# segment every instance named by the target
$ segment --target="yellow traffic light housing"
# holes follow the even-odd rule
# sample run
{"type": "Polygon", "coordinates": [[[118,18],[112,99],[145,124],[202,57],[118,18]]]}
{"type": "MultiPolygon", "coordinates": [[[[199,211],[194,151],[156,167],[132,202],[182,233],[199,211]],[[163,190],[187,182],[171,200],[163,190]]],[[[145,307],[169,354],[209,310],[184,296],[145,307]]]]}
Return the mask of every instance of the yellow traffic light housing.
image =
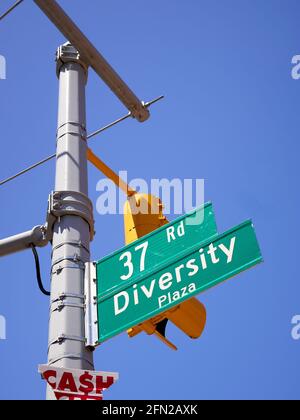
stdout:
{"type": "Polygon", "coordinates": [[[187,301],[182,303],[171,310],[164,313],[157,317],[147,321],[135,327],[128,330],[128,336],[133,337],[142,332],[145,332],[149,335],[154,335],[156,336],[173,350],[177,350],[177,347],[166,338],[166,327],[169,320],[178,327],[182,331],[192,339],[198,339],[202,334],[206,324],[206,310],[203,304],[199,302],[196,298],[192,298],[187,301]]]}
{"type": "MultiPolygon", "coordinates": [[[[177,347],[166,338],[166,327],[169,320],[191,338],[195,339],[200,337],[204,330],[206,323],[206,311],[204,305],[195,298],[192,298],[158,316],[147,321],[128,330],[129,337],[133,337],[142,332],[146,332],[149,335],[155,335],[173,350],[177,350],[177,347]]],[[[163,206],[160,199],[151,195],[136,193],[129,197],[125,204],[124,213],[125,241],[127,245],[168,223],[168,221],[163,214],[163,206]]]]}
{"type": "Polygon", "coordinates": [[[151,195],[137,193],[128,198],[125,204],[124,213],[125,241],[127,245],[168,223],[167,219],[163,214],[163,206],[160,199],[151,195]]]}

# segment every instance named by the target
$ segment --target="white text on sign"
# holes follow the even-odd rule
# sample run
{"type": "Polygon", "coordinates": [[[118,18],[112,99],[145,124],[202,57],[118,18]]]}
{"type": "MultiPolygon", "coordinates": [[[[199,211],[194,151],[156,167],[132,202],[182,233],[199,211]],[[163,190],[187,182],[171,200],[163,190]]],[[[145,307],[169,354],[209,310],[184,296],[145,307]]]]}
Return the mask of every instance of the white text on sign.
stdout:
{"type": "MultiPolygon", "coordinates": [[[[120,278],[124,281],[128,281],[135,273],[135,268],[132,259],[132,252],[128,251],[120,255],[119,261],[123,264],[125,269],[127,270],[127,274],[122,275],[120,278]]],[[[173,226],[166,229],[166,235],[167,243],[171,243],[172,241],[176,241],[176,239],[185,236],[185,228],[183,220],[177,227],[173,226]]],[[[139,245],[135,248],[135,252],[141,251],[139,268],[139,272],[143,272],[145,269],[145,263],[147,251],[149,245],[148,241],[139,245]]]]}
{"type": "MultiPolygon", "coordinates": [[[[174,282],[180,285],[183,275],[187,276],[191,278],[200,272],[200,270],[204,271],[208,268],[209,264],[217,264],[221,261],[220,257],[225,255],[227,264],[232,263],[236,242],[236,237],[232,237],[228,247],[223,242],[216,247],[212,242],[206,251],[202,247],[199,251],[199,258],[197,261],[195,258],[188,260],[185,264],[181,264],[175,268],[173,273],[167,272],[161,275],[159,279],[153,279],[148,287],[145,285],[138,286],[137,284],[133,285],[131,292],[123,291],[114,296],[114,311],[116,316],[126,311],[130,304],[139,305],[140,303],[140,296],[144,296],[148,299],[152,299],[156,287],[165,292],[173,286],[174,282]]],[[[193,283],[183,288],[172,293],[166,293],[163,295],[159,296],[158,301],[159,308],[162,308],[163,306],[176,301],[183,297],[196,291],[196,285],[193,283]]]]}

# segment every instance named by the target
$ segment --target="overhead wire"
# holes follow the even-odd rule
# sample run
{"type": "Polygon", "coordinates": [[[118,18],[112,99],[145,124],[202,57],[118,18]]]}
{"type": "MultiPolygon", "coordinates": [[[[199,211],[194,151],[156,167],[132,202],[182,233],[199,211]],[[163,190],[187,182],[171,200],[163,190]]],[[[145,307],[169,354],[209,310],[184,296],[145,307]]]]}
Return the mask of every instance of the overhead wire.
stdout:
{"type": "MultiPolygon", "coordinates": [[[[3,180],[0,182],[0,186],[1,186],[21,176],[42,165],[55,158],[57,154],[53,154],[36,163],[8,178],[3,180]]],[[[87,140],[89,140],[93,138],[112,127],[122,122],[131,117],[132,117],[132,115],[129,111],[129,113],[96,131],[87,136],[87,140]]],[[[161,100],[164,99],[164,96],[161,96],[157,98],[144,104],[147,108],[161,100]]]]}
{"type": "Polygon", "coordinates": [[[52,154],[54,155],[49,156],[46,158],[25,169],[10,177],[0,182],[0,186],[1,186],[23,175],[49,161],[55,158],[56,154],[52,154]]]}
{"type": "Polygon", "coordinates": [[[15,8],[21,4],[24,0],[19,0],[11,6],[8,10],[1,15],[0,16],[0,21],[10,14],[15,8]]]}

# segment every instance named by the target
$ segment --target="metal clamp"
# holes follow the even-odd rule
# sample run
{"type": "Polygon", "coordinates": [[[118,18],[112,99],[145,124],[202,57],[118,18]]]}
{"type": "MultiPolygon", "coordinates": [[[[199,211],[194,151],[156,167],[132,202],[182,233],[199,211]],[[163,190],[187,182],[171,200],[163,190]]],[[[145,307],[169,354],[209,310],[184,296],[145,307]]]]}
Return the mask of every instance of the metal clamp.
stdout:
{"type": "Polygon", "coordinates": [[[61,273],[63,270],[68,269],[78,269],[84,271],[85,268],[83,263],[81,263],[74,266],[70,265],[59,265],[54,269],[52,269],[51,274],[52,275],[57,274],[57,275],[61,273]]]}
{"type": "Polygon", "coordinates": [[[70,261],[74,263],[79,265],[82,264],[84,265],[86,261],[83,260],[79,255],[75,253],[73,256],[68,256],[62,257],[52,262],[52,268],[56,265],[64,261],[70,261]]]}
{"type": "Polygon", "coordinates": [[[63,354],[60,356],[54,359],[50,359],[48,363],[48,366],[54,365],[55,364],[62,360],[66,359],[70,359],[81,360],[85,362],[89,365],[90,365],[93,371],[94,367],[94,366],[92,362],[86,358],[82,357],[82,355],[80,354],[74,354],[70,353],[72,354],[63,354]]]}
{"type": "Polygon", "coordinates": [[[57,68],[57,75],[59,78],[59,74],[62,66],[66,65],[68,63],[72,62],[80,64],[84,69],[86,74],[87,74],[88,66],[85,61],[86,60],[83,60],[79,52],[76,48],[72,46],[70,42],[66,42],[66,43],[59,47],[56,54],[57,68]]]}
{"type": "Polygon", "coordinates": [[[85,304],[81,304],[65,301],[60,301],[55,303],[57,303],[57,304],[55,308],[51,310],[52,313],[56,311],[60,312],[61,311],[66,307],[71,307],[81,309],[85,309],[85,304]]]}
{"type": "Polygon", "coordinates": [[[80,337],[63,334],[62,334],[59,336],[54,340],[49,343],[48,350],[49,352],[50,347],[55,344],[59,344],[60,345],[67,340],[75,341],[79,342],[86,343],[86,341],[85,337],[80,337]]]}
{"type": "Polygon", "coordinates": [[[85,300],[85,296],[80,294],[71,293],[67,293],[63,292],[58,296],[58,298],[52,300],[51,303],[52,304],[57,302],[62,301],[68,298],[75,298],[80,299],[84,301],[85,300]]]}
{"type": "Polygon", "coordinates": [[[83,249],[85,251],[89,254],[90,254],[90,252],[88,248],[79,240],[80,241],[65,241],[57,245],[52,248],[51,258],[53,258],[53,255],[55,251],[67,245],[79,248],[79,249],[83,249]]]}
{"type": "Polygon", "coordinates": [[[93,207],[91,200],[84,194],[78,192],[70,191],[55,191],[50,194],[48,202],[47,227],[48,232],[53,232],[53,227],[57,219],[58,218],[69,215],[78,216],[85,220],[89,224],[90,230],[90,234],[91,240],[93,240],[94,234],[94,230],[93,207]]]}
{"type": "Polygon", "coordinates": [[[62,257],[56,260],[52,263],[51,270],[51,274],[60,274],[64,268],[77,268],[83,270],[85,269],[85,263],[86,261],[81,258],[76,254],[72,255],[74,256],[68,256],[62,257]],[[70,266],[61,265],[61,263],[65,263],[66,262],[70,262],[76,264],[73,266],[68,265],[70,266]],[[55,266],[59,265],[55,268],[57,269],[54,269],[55,266]]]}
{"type": "Polygon", "coordinates": [[[58,128],[57,133],[56,141],[58,142],[61,139],[67,135],[71,135],[80,137],[82,140],[86,142],[87,138],[87,132],[85,127],[75,122],[66,122],[58,128]]]}

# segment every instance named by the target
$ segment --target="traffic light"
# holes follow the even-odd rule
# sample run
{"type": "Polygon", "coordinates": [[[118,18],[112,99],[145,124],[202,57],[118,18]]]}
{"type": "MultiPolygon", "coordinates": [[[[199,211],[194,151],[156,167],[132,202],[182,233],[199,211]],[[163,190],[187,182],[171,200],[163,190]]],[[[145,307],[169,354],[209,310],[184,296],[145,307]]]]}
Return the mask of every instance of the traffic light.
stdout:
{"type": "Polygon", "coordinates": [[[164,225],[169,224],[166,218],[163,214],[163,206],[160,199],[151,195],[137,193],[128,198],[125,204],[124,211],[125,241],[127,245],[155,230],[164,225]]]}
{"type": "MultiPolygon", "coordinates": [[[[142,332],[156,336],[173,350],[177,350],[177,348],[171,341],[166,338],[166,328],[169,320],[192,339],[198,339],[202,334],[206,324],[206,311],[204,305],[195,298],[191,298],[175,307],[151,319],[128,330],[129,337],[133,337],[142,332]]],[[[163,205],[160,199],[152,195],[136,193],[127,199],[124,208],[125,241],[127,245],[163,226],[169,223],[167,219],[163,214],[163,205]]]]}

